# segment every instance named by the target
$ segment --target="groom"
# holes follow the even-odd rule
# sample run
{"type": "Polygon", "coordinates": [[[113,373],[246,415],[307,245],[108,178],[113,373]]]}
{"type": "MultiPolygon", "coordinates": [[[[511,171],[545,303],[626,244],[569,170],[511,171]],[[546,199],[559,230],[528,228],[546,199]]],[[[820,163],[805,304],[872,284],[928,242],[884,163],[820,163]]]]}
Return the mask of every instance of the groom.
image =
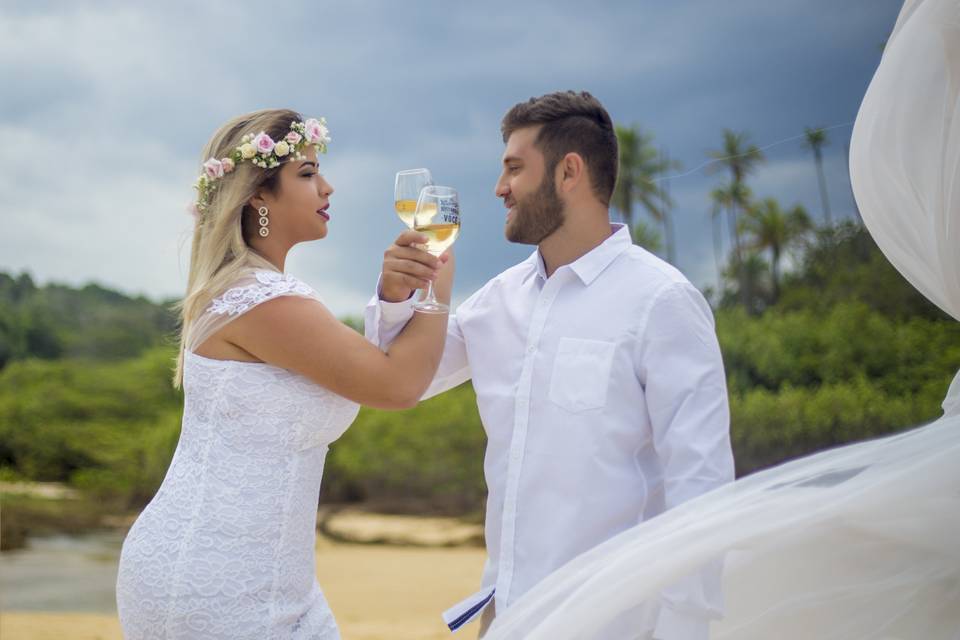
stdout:
{"type": "MultiPolygon", "coordinates": [[[[488,441],[484,467],[488,493],[485,532],[488,555],[480,591],[443,614],[452,631],[482,614],[481,636],[492,621],[534,585],[573,558],[625,530],[733,479],[725,376],[710,309],[703,297],[678,270],[632,243],[627,227],[609,222],[609,204],[618,171],[618,147],[610,115],[590,93],[557,92],[517,104],[504,116],[501,128],[506,145],[495,193],[506,206],[505,236],[511,242],[538,246],[529,258],[499,274],[458,307],[450,319],[443,360],[426,398],[472,379],[488,441]]],[[[427,274],[428,255],[410,246],[416,233],[406,232],[386,253],[378,295],[365,310],[367,337],[385,349],[413,314],[410,298],[427,274]]],[[[709,618],[717,616],[721,606],[716,576],[696,575],[662,593],[658,617],[648,625],[628,618],[610,637],[631,638],[647,634],[663,640],[707,639],[709,618]]]]}

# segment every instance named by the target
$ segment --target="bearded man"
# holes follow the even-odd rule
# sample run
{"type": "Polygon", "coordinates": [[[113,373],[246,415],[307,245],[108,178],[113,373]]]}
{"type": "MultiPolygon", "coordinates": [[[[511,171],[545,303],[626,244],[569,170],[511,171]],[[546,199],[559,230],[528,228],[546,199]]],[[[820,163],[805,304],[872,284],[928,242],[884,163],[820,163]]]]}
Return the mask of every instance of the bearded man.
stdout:
{"type": "MultiPolygon", "coordinates": [[[[485,531],[488,558],[479,591],[443,614],[452,631],[481,615],[481,637],[494,618],[545,577],[580,554],[649,518],[734,479],[725,375],[710,307],[700,293],[677,269],[632,243],[628,227],[610,222],[609,205],[618,172],[618,146],[611,118],[599,101],[586,92],[556,92],[515,105],[503,118],[501,129],[506,146],[495,194],[506,204],[505,234],[508,241],[538,246],[529,258],[496,276],[457,308],[450,318],[442,364],[425,398],[472,379],[487,440],[484,470],[488,491],[485,531]]],[[[664,591],[652,615],[648,606],[617,621],[603,638],[707,639],[710,619],[720,616],[719,571],[702,571],[664,591]]],[[[386,252],[378,294],[365,311],[366,336],[385,349],[413,315],[411,295],[432,276],[412,232],[406,232],[386,252]]]]}

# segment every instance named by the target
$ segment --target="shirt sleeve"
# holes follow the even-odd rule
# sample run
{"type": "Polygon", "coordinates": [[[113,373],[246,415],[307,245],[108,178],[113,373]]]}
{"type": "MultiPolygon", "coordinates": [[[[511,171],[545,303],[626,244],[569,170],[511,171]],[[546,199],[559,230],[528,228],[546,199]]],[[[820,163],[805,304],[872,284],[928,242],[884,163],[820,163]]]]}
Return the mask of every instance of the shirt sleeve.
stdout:
{"type": "MultiPolygon", "coordinates": [[[[405,301],[394,303],[381,300],[377,294],[371,299],[364,311],[364,332],[367,339],[385,352],[414,315],[413,297],[405,301]]],[[[470,379],[471,376],[464,337],[456,314],[451,314],[448,320],[446,341],[438,370],[433,380],[421,399],[426,399],[452,388],[470,379]]]]}
{"type": "Polygon", "coordinates": [[[372,343],[385,351],[396,338],[414,314],[412,296],[404,301],[393,303],[380,299],[380,281],[378,280],[376,292],[367,305],[364,311],[364,335],[372,343]]]}
{"type": "MultiPolygon", "coordinates": [[[[644,387],[654,446],[662,465],[666,509],[671,508],[734,480],[734,467],[729,430],[729,412],[725,374],[711,309],[701,294],[690,283],[671,283],[661,290],[652,303],[636,353],[637,373],[644,387]]],[[[719,559],[709,563],[693,574],[661,592],[661,611],[654,637],[660,640],[708,639],[709,620],[722,615],[721,575],[722,565],[719,559]]]]}

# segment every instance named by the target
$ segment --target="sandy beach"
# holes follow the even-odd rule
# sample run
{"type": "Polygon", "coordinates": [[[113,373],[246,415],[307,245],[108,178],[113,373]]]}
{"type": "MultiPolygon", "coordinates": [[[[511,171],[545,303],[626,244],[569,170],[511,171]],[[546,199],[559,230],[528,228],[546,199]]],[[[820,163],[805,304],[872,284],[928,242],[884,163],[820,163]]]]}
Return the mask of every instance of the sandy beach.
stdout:
{"type": "MultiPolygon", "coordinates": [[[[450,637],[440,617],[442,611],[477,589],[485,557],[483,549],[475,546],[457,547],[411,547],[333,542],[319,537],[317,545],[317,571],[319,579],[339,623],[344,640],[431,640],[450,637]]],[[[118,621],[114,615],[61,612],[1,611],[0,616],[0,638],[7,640],[117,640],[122,638],[118,621]]],[[[344,517],[342,527],[362,528],[366,523],[358,518],[350,524],[344,517]]],[[[467,630],[463,637],[475,637],[475,631],[467,630]]],[[[436,530],[436,523],[425,523],[427,529],[436,530]]]]}

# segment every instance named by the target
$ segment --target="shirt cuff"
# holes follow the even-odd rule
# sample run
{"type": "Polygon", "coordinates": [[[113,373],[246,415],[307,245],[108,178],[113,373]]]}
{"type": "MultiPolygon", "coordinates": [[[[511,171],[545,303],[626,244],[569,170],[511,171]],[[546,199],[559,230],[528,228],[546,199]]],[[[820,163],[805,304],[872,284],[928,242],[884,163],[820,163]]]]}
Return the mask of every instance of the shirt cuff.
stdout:
{"type": "Polygon", "coordinates": [[[378,299],[378,304],[380,308],[381,319],[385,324],[391,325],[397,322],[405,322],[411,318],[414,312],[413,307],[414,302],[412,297],[407,300],[399,302],[390,302],[378,299]]]}
{"type": "Polygon", "coordinates": [[[654,640],[709,640],[709,619],[701,617],[682,614],[662,604],[653,636],[654,640]]]}
{"type": "Polygon", "coordinates": [[[404,321],[412,317],[413,313],[412,305],[414,305],[415,289],[406,300],[395,302],[386,301],[382,299],[382,293],[381,288],[382,280],[382,274],[378,279],[376,290],[377,294],[375,300],[380,309],[381,319],[389,324],[400,320],[404,321]]]}

